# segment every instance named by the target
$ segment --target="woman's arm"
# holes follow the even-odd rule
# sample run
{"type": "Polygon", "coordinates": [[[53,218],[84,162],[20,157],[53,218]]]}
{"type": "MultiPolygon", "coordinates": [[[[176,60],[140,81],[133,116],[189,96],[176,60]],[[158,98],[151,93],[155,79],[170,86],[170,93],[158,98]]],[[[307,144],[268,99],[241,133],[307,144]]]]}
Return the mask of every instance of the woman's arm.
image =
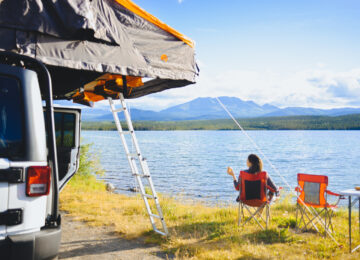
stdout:
{"type": "Polygon", "coordinates": [[[279,190],[278,188],[274,183],[270,177],[271,176],[268,176],[267,185],[270,186],[274,191],[275,189],[275,193],[278,194],[279,190]]]}
{"type": "Polygon", "coordinates": [[[230,167],[227,168],[227,173],[231,176],[232,176],[234,181],[238,181],[237,180],[234,173],[232,168],[230,167]]]}
{"type": "Polygon", "coordinates": [[[238,190],[239,190],[239,186],[240,180],[238,182],[235,175],[231,167],[228,167],[227,172],[229,175],[233,177],[234,185],[235,189],[238,190]]]}

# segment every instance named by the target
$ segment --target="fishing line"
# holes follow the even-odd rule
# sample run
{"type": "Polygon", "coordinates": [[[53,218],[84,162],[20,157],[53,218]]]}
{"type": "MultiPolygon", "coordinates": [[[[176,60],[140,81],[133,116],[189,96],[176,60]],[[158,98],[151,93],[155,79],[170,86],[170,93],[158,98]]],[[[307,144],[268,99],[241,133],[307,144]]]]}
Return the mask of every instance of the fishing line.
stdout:
{"type": "Polygon", "coordinates": [[[222,107],[227,113],[235,123],[240,129],[242,132],[254,146],[261,155],[273,169],[277,174],[280,177],[290,190],[292,189],[292,188],[288,182],[286,180],[280,173],[277,169],[271,162],[268,158],[263,152],[254,140],[251,138],[240,124],[233,116],[223,103],[222,103],[218,97],[216,97],[217,100],[222,107]]]}
{"type": "MultiPolygon", "coordinates": [[[[291,186],[286,179],[282,176],[278,170],[272,163],[268,157],[264,154],[262,150],[257,144],[247,133],[244,129],[231,113],[227,108],[220,100],[218,97],[215,97],[219,104],[239,128],[242,132],[254,146],[256,149],[266,161],[282,180],[286,185],[289,189],[291,193],[295,194],[295,195],[301,202],[303,202],[301,198],[296,194],[295,193],[291,186]]],[[[330,237],[338,246],[340,245],[326,228],[326,224],[323,222],[321,218],[319,218],[320,223],[325,227],[325,231],[330,237]]],[[[312,216],[315,217],[316,213],[316,211],[314,215],[314,212],[308,207],[304,204],[305,208],[309,211],[312,216]]]]}

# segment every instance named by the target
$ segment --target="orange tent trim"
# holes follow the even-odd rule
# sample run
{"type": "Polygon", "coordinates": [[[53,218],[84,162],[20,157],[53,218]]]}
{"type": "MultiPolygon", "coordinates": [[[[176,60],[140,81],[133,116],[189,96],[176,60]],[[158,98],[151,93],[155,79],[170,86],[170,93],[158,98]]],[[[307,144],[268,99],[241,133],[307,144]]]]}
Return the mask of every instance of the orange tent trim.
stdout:
{"type": "MultiPolygon", "coordinates": [[[[94,91],[95,87],[103,85],[105,85],[107,81],[114,80],[118,86],[123,86],[122,75],[117,75],[108,73],[101,76],[93,81],[88,83],[84,86],[84,90],[87,91],[94,91]]],[[[141,77],[131,76],[126,76],[127,86],[131,88],[143,86],[144,84],[141,77]]]]}
{"type": "MultiPolygon", "coordinates": [[[[78,103],[90,106],[93,106],[93,103],[103,100],[108,97],[116,99],[120,98],[119,97],[119,93],[122,91],[123,83],[122,75],[109,74],[105,74],[91,82],[86,84],[83,91],[77,91],[72,97],[74,103],[78,103]]],[[[130,95],[133,88],[139,87],[144,85],[141,77],[130,76],[126,76],[127,85],[128,89],[128,95],[130,95]]]]}
{"type": "Polygon", "coordinates": [[[181,40],[187,44],[191,47],[194,48],[195,44],[192,40],[176,30],[164,23],[154,16],[147,12],[131,1],[129,0],[115,0],[116,2],[132,12],[153,24],[166,31],[181,40]]]}

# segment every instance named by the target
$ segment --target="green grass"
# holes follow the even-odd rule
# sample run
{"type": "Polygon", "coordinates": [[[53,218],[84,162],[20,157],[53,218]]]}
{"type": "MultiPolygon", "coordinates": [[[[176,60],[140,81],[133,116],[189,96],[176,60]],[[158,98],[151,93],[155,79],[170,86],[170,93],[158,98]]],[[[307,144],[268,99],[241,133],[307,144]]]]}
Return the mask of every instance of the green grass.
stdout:
{"type": "MultiPolygon", "coordinates": [[[[70,182],[61,194],[61,209],[67,212],[78,220],[83,221],[92,226],[109,226],[120,236],[130,239],[143,238],[148,243],[158,244],[163,250],[179,259],[189,258],[196,259],[360,259],[360,253],[349,254],[347,243],[347,215],[345,210],[339,210],[334,218],[335,238],[343,247],[341,248],[329,238],[314,232],[298,233],[295,228],[295,212],[296,208],[290,197],[285,197],[272,206],[272,220],[268,230],[262,231],[255,223],[251,222],[244,227],[237,227],[237,204],[229,207],[208,207],[196,201],[186,204],[160,194],[160,201],[170,234],[167,238],[161,236],[153,232],[142,200],[139,195],[131,196],[110,193],[106,191],[104,183],[97,180],[95,176],[88,172],[101,172],[95,164],[87,164],[89,158],[83,154],[82,160],[83,168],[70,182]]],[[[360,242],[357,219],[354,215],[354,241],[360,242]]]]}

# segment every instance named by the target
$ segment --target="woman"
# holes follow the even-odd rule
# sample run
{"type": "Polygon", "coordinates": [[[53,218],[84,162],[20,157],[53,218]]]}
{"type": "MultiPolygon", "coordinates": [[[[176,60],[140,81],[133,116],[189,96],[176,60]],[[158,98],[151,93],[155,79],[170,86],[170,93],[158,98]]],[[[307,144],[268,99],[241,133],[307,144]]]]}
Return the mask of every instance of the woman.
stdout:
{"type": "MultiPolygon", "coordinates": [[[[262,172],[263,165],[261,160],[258,156],[254,154],[250,154],[247,160],[247,164],[248,170],[244,171],[251,174],[255,174],[261,172],[262,172]]],[[[233,171],[231,167],[228,167],[227,172],[229,175],[233,177],[235,189],[238,190],[241,182],[240,177],[239,175],[239,180],[237,180],[233,171]]],[[[267,185],[271,187],[272,189],[276,191],[276,194],[280,193],[279,192],[278,188],[274,183],[270,177],[271,176],[268,176],[267,185]]],[[[273,196],[273,192],[269,192],[270,199],[270,201],[273,196]]]]}

